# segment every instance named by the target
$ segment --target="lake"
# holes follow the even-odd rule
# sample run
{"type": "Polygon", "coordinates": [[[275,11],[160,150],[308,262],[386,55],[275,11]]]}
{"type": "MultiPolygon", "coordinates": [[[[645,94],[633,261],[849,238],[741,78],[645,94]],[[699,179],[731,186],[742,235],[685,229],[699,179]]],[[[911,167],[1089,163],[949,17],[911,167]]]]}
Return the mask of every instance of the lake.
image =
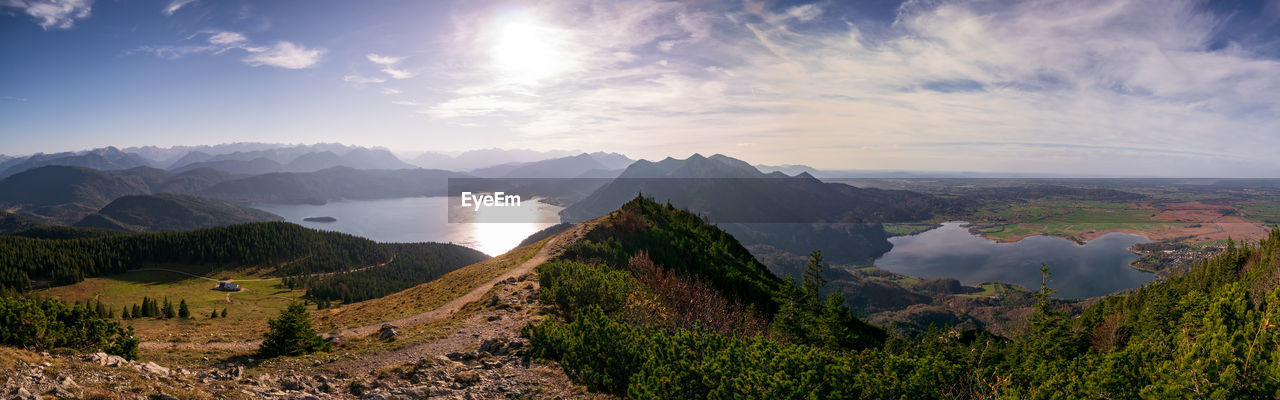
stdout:
{"type": "Polygon", "coordinates": [[[1064,238],[1045,236],[1034,236],[1010,243],[1000,243],[969,233],[963,222],[946,222],[940,227],[914,235],[889,238],[894,248],[874,262],[879,268],[906,275],[925,278],[952,277],[967,285],[996,281],[1016,284],[1032,290],[1040,289],[1040,263],[1048,264],[1052,277],[1048,285],[1057,291],[1056,297],[1079,298],[1104,295],[1120,290],[1138,287],[1154,279],[1154,275],[1131,268],[1127,265],[1139,257],[1126,249],[1136,244],[1150,242],[1147,238],[1137,235],[1121,233],[1108,233],[1092,240],[1082,246],[1064,238]]]}
{"type": "Polygon", "coordinates": [[[501,213],[499,218],[485,218],[485,211],[478,213],[455,213],[450,219],[450,204],[458,204],[458,197],[411,197],[373,200],[333,201],[323,205],[295,204],[257,204],[252,207],[282,216],[289,222],[315,229],[341,232],[363,237],[379,242],[433,242],[452,243],[475,249],[491,256],[499,255],[513,248],[529,235],[558,223],[561,208],[536,201],[523,201],[519,207],[493,209],[494,213],[501,213]],[[335,222],[318,222],[304,221],[304,217],[335,217],[335,222]],[[491,220],[523,222],[449,222],[450,220],[459,221],[491,220]]]}

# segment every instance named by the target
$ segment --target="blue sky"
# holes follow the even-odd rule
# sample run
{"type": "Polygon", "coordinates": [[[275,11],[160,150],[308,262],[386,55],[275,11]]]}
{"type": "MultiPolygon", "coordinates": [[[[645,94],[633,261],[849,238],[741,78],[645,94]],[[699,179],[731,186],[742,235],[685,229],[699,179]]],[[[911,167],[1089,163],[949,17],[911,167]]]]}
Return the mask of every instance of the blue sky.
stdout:
{"type": "Polygon", "coordinates": [[[963,170],[1138,175],[1280,177],[1280,0],[1233,2],[1126,0],[731,1],[265,1],[0,0],[0,154],[27,154],[115,146],[212,144],[237,141],[297,143],[331,142],[388,147],[400,151],[456,151],[489,147],[615,151],[644,158],[722,153],[757,163],[801,163],[829,169],[963,170]]]}

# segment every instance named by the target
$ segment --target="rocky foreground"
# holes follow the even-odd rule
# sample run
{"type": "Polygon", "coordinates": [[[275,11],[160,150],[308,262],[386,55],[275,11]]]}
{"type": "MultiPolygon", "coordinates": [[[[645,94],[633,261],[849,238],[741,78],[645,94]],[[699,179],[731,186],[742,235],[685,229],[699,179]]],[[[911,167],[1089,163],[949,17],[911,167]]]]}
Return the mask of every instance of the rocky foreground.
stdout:
{"type": "MultiPolygon", "coordinates": [[[[0,348],[1,356],[12,361],[0,363],[0,397],[18,399],[174,399],[209,398],[258,399],[400,399],[574,398],[593,397],[571,383],[558,366],[525,357],[527,341],[518,335],[519,328],[541,317],[544,310],[536,301],[537,282],[531,275],[499,283],[459,328],[441,337],[370,356],[343,358],[341,348],[303,365],[293,365],[293,360],[269,370],[249,364],[223,363],[212,368],[192,369],[162,365],[149,361],[131,361],[103,353],[85,354],[55,354],[0,348]]],[[[376,339],[393,344],[399,334],[393,326],[373,334],[376,339]]]]}

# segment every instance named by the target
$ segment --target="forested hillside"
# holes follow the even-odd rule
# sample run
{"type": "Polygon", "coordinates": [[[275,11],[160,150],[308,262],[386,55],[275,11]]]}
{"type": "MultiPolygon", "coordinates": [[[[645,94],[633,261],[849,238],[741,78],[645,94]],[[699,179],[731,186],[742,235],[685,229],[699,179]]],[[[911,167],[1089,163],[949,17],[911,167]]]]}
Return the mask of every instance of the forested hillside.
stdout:
{"type": "Polygon", "coordinates": [[[153,232],[182,231],[253,222],[282,221],[282,217],[260,210],[239,206],[220,200],[192,196],[167,194],[163,193],[152,195],[136,195],[117,198],[97,212],[86,217],[75,225],[82,227],[92,227],[139,232],[153,232]]]}
{"type": "Polygon", "coordinates": [[[540,267],[543,300],[556,305],[558,316],[524,329],[535,355],[558,360],[569,375],[593,390],[633,398],[870,398],[1277,398],[1280,386],[1280,231],[1257,244],[1235,245],[1185,273],[1126,294],[1105,298],[1076,318],[1067,314],[1043,287],[1023,333],[1006,338],[979,331],[933,329],[915,337],[878,340],[832,296],[823,301],[817,295],[822,285],[820,254],[815,254],[801,284],[784,282],[762,271],[731,237],[686,213],[645,200],[631,201],[562,257],[540,267]]]}
{"type": "MultiPolygon", "coordinates": [[[[154,264],[167,263],[210,265],[221,267],[268,267],[278,276],[293,276],[363,270],[352,273],[331,275],[315,282],[326,293],[317,297],[363,299],[375,297],[429,280],[451,270],[483,260],[486,256],[474,250],[450,244],[382,244],[346,234],[316,231],[289,223],[270,222],[246,224],[184,232],[132,234],[60,239],[0,236],[0,288],[21,291],[30,289],[34,280],[56,285],[75,283],[87,277],[109,275],[154,264]]],[[[296,283],[304,286],[311,281],[301,280],[296,283]]]]}

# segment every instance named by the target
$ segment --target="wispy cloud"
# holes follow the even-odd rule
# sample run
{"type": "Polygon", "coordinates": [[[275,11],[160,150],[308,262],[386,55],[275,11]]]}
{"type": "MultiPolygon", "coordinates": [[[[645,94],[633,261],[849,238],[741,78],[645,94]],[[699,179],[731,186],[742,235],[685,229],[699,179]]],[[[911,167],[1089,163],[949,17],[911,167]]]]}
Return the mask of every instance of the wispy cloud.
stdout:
{"type": "Polygon", "coordinates": [[[207,35],[203,43],[175,45],[142,46],[126,52],[126,54],[148,53],[164,59],[175,60],[191,54],[221,54],[231,50],[242,50],[250,54],[241,60],[251,66],[269,66],[290,69],[299,69],[308,68],[318,63],[325,50],[318,48],[310,48],[287,41],[280,41],[268,46],[253,44],[243,33],[228,31],[202,31],[187,38],[188,40],[207,35]]]}
{"type": "Polygon", "coordinates": [[[290,69],[302,69],[310,67],[318,63],[325,50],[317,48],[309,48],[286,41],[280,41],[269,47],[248,47],[244,49],[252,53],[241,61],[252,66],[269,66],[290,69]]]}
{"type": "Polygon", "coordinates": [[[0,0],[0,8],[12,8],[19,9],[24,13],[36,19],[38,24],[44,29],[71,29],[74,25],[75,21],[89,17],[92,9],[93,0],[0,0]]]}
{"type": "Polygon", "coordinates": [[[398,89],[390,88],[383,88],[379,91],[383,94],[390,95],[394,95],[399,94],[402,92],[398,89]]]}
{"type": "Polygon", "coordinates": [[[166,16],[171,16],[179,10],[189,5],[197,2],[199,0],[172,0],[162,9],[162,13],[166,16]]]}
{"type": "Polygon", "coordinates": [[[370,77],[352,74],[350,75],[345,75],[342,81],[355,84],[360,85],[376,83],[382,83],[386,81],[386,79],[379,77],[370,77]]]}
{"type": "Polygon", "coordinates": [[[406,70],[398,69],[397,65],[407,57],[398,57],[384,56],[372,53],[370,53],[365,57],[370,61],[380,66],[382,71],[392,78],[395,79],[406,79],[415,76],[416,74],[406,70]]]}
{"type": "Polygon", "coordinates": [[[3,96],[3,99],[7,100],[23,102],[27,102],[28,100],[27,98],[12,96],[11,96],[5,95],[7,96],[3,96]]]}

